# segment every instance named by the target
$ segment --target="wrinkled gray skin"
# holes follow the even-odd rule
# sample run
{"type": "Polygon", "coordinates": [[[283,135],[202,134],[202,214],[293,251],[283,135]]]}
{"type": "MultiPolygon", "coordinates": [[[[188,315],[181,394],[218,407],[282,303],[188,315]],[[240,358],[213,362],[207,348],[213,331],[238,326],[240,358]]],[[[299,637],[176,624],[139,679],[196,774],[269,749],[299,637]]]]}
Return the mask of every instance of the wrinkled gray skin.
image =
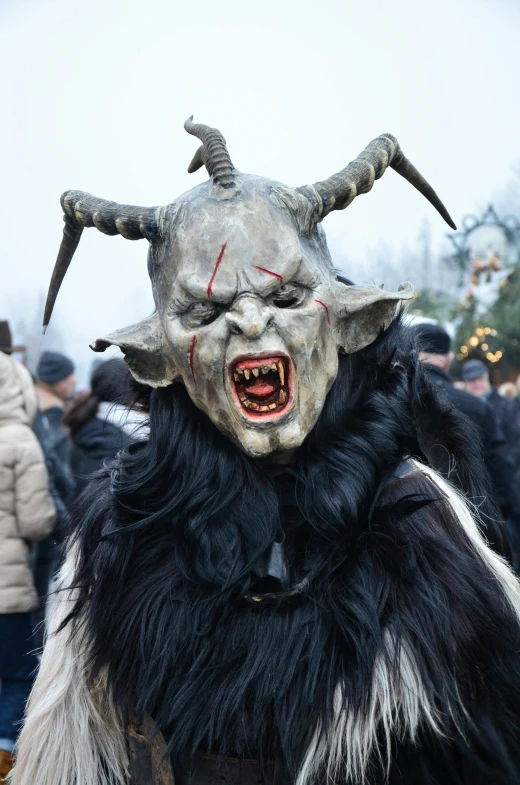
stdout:
{"type": "Polygon", "coordinates": [[[304,225],[285,204],[297,192],[265,178],[235,173],[236,187],[229,191],[210,181],[187,192],[164,210],[162,235],[150,245],[149,264],[157,313],[140,324],[98,340],[92,347],[99,352],[112,344],[120,346],[136,379],[156,387],[182,381],[193,401],[219,429],[250,456],[279,455],[299,447],[316,422],[338,370],[338,352],[354,352],[370,343],[390,322],[400,301],[411,297],[414,289],[408,284],[400,293],[389,293],[375,287],[346,286],[337,281],[321,225],[304,225]],[[281,411],[257,414],[245,410],[238,399],[233,381],[233,367],[238,359],[287,356],[284,366],[289,369],[289,400],[281,411]]]}

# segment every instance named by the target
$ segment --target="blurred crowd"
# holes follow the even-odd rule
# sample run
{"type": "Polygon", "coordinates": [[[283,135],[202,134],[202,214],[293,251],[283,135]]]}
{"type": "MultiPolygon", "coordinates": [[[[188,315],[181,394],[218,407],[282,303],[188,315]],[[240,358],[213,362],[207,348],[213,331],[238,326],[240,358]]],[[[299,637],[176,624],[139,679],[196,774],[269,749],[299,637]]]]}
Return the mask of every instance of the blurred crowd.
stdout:
{"type": "MultiPolygon", "coordinates": [[[[117,455],[126,444],[147,438],[147,413],[140,386],[134,382],[123,359],[115,358],[96,364],[91,376],[89,389],[78,393],[73,360],[61,353],[47,350],[41,354],[34,379],[26,367],[12,356],[25,348],[13,345],[8,322],[0,321],[0,768],[0,777],[7,774],[12,764],[13,749],[44,640],[46,606],[52,599],[52,584],[68,528],[69,512],[76,497],[85,490],[89,477],[117,455]]],[[[410,326],[426,377],[449,406],[454,406],[468,418],[468,429],[473,431],[476,450],[483,450],[496,505],[509,528],[512,563],[518,571],[520,564],[520,401],[518,384],[508,383],[496,389],[491,382],[487,366],[479,360],[468,360],[462,367],[461,381],[454,382],[449,374],[453,356],[449,334],[438,325],[420,324],[410,326]]]]}
{"type": "Polygon", "coordinates": [[[11,768],[14,745],[32,683],[45,633],[45,612],[48,601],[52,601],[52,581],[60,560],[62,545],[67,533],[69,513],[74,500],[84,489],[90,476],[116,455],[127,443],[147,437],[146,413],[139,399],[139,391],[122,359],[114,358],[97,364],[91,376],[89,389],[78,394],[73,360],[59,352],[45,351],[40,356],[35,377],[13,355],[24,352],[24,347],[13,345],[8,321],[0,321],[0,703],[0,778],[6,776],[11,768]]]}
{"type": "Polygon", "coordinates": [[[497,389],[491,382],[488,366],[480,360],[470,359],[462,365],[460,381],[453,381],[450,375],[450,368],[454,357],[448,333],[438,325],[420,324],[412,328],[415,334],[420,360],[423,364],[427,377],[449,404],[454,406],[469,419],[468,428],[472,426],[476,450],[482,450],[489,475],[495,504],[507,524],[511,550],[511,560],[516,572],[520,570],[520,376],[516,384],[509,382],[502,385],[497,389]]]}

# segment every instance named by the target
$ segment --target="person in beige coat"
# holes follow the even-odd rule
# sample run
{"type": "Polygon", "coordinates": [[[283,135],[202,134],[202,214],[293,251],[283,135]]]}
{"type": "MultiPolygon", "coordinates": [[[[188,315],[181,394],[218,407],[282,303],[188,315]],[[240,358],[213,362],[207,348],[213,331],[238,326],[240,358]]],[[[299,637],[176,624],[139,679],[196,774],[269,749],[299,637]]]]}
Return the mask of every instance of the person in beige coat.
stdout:
{"type": "Polygon", "coordinates": [[[12,765],[12,753],[37,664],[34,648],[32,612],[39,606],[30,565],[32,543],[47,537],[54,527],[55,510],[48,486],[48,478],[44,457],[38,441],[31,428],[37,406],[35,389],[29,372],[6,353],[0,350],[0,680],[0,777],[6,776],[12,765]]]}

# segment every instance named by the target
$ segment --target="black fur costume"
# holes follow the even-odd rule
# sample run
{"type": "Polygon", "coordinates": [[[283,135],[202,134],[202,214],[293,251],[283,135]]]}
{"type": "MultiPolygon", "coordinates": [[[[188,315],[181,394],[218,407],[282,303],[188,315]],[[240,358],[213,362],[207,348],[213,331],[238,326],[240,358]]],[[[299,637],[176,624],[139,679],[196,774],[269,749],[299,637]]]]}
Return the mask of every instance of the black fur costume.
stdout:
{"type": "MultiPolygon", "coordinates": [[[[108,687],[125,722],[138,715],[152,715],[166,737],[174,771],[188,771],[200,752],[215,751],[276,762],[277,783],[294,784],[317,728],[322,740],[335,733],[334,697],[336,686],[359,725],[373,723],[378,740],[363,781],[361,774],[348,780],[349,785],[512,785],[520,782],[520,625],[504,593],[456,519],[438,487],[419,470],[394,476],[402,461],[410,456],[439,468],[477,507],[488,538],[499,550],[501,537],[482,491],[486,486],[470,425],[440,403],[426,380],[398,319],[369,348],[340,360],[340,370],[319,420],[290,467],[274,470],[272,464],[249,458],[229,442],[192,403],[181,384],[150,393],[150,441],[133,446],[97,478],[81,498],[75,513],[75,534],[81,551],[76,581],[79,595],[67,629],[88,634],[91,679],[108,667],[108,687]],[[396,673],[405,654],[415,661],[427,700],[438,720],[439,734],[421,721],[415,740],[392,728],[390,762],[379,717],[367,719],[374,669],[389,629],[395,654],[386,656],[387,673],[396,673]],[[273,542],[283,540],[287,574],[283,588],[254,602],[255,568],[273,542]]],[[[324,766],[309,782],[326,783],[324,766]]],[[[347,785],[344,774],[330,782],[347,785]]]]}

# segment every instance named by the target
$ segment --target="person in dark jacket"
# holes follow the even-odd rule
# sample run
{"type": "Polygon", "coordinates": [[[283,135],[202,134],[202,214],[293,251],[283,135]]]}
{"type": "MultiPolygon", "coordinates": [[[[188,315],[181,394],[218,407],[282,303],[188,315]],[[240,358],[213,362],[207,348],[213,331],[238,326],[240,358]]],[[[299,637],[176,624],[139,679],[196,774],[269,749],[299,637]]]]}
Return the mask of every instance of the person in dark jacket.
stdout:
{"type": "Polygon", "coordinates": [[[129,441],[145,439],[147,434],[145,422],[146,415],[143,411],[132,406],[134,384],[126,363],[122,359],[114,358],[98,365],[91,376],[91,390],[78,398],[65,415],[64,422],[70,430],[72,442],[71,459],[71,471],[75,481],[75,497],[83,491],[92,475],[103,466],[105,460],[115,458],[120,449],[129,441]]]}
{"type": "Polygon", "coordinates": [[[70,442],[67,428],[63,425],[63,417],[67,403],[72,399],[76,382],[74,364],[70,358],[58,352],[46,351],[41,355],[37,368],[36,390],[38,401],[38,410],[33,425],[33,429],[43,450],[49,476],[49,488],[57,511],[55,527],[51,535],[38,544],[34,566],[34,579],[40,602],[39,607],[35,614],[37,643],[40,649],[43,645],[45,611],[50,582],[59,563],[62,543],[68,526],[68,508],[73,492],[73,484],[70,472],[70,442]]]}
{"type": "Polygon", "coordinates": [[[421,324],[412,328],[418,343],[419,358],[425,368],[429,381],[437,387],[451,404],[468,418],[477,428],[484,452],[485,463],[492,481],[496,504],[500,507],[501,512],[505,519],[509,519],[514,508],[520,507],[520,500],[517,501],[513,483],[514,468],[509,453],[506,440],[490,406],[466,392],[455,387],[449,375],[449,370],[453,357],[451,350],[451,340],[447,332],[437,325],[421,324]]]}
{"type": "Polygon", "coordinates": [[[491,383],[487,366],[481,360],[469,360],[463,365],[461,375],[468,393],[486,403],[492,408],[498,423],[504,433],[517,473],[520,468],[520,426],[518,420],[518,408],[515,402],[500,395],[498,391],[491,383]]]}
{"type": "Polygon", "coordinates": [[[36,389],[38,398],[39,410],[37,417],[46,421],[44,426],[49,444],[64,468],[67,472],[70,454],[70,444],[68,436],[68,431],[63,422],[63,417],[66,405],[72,400],[76,383],[74,363],[69,358],[58,352],[46,351],[42,353],[37,368],[37,378],[36,389]]]}

